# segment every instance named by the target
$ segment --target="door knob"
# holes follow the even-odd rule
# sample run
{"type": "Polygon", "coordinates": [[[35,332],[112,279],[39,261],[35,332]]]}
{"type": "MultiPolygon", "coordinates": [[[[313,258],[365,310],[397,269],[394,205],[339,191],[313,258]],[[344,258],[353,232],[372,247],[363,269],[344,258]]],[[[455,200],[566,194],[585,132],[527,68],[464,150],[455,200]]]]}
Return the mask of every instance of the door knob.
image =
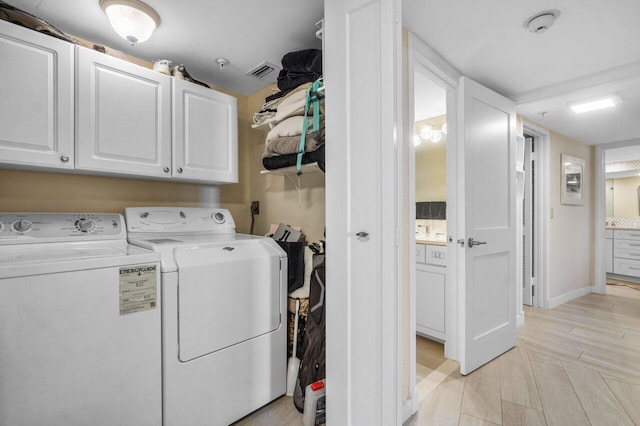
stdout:
{"type": "Polygon", "coordinates": [[[471,247],[479,245],[487,244],[487,242],[476,241],[472,238],[469,238],[468,240],[468,244],[469,248],[473,248],[471,247]]]}

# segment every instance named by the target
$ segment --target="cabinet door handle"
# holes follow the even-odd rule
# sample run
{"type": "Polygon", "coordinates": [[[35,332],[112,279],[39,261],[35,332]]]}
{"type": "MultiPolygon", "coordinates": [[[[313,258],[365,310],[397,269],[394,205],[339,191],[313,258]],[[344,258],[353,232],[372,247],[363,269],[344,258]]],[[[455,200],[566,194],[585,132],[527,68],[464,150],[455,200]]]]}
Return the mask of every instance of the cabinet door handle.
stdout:
{"type": "Polygon", "coordinates": [[[169,173],[170,170],[169,167],[164,167],[163,171],[166,173],[169,173]]]}
{"type": "Polygon", "coordinates": [[[364,242],[368,241],[369,239],[369,233],[363,231],[356,233],[356,237],[357,236],[359,241],[364,242]]]}
{"type": "Polygon", "coordinates": [[[178,168],[177,171],[178,173],[182,173],[183,171],[183,169],[182,168],[178,168]]]}
{"type": "Polygon", "coordinates": [[[69,157],[67,156],[61,156],[60,159],[63,163],[65,163],[69,161],[69,157]]]}

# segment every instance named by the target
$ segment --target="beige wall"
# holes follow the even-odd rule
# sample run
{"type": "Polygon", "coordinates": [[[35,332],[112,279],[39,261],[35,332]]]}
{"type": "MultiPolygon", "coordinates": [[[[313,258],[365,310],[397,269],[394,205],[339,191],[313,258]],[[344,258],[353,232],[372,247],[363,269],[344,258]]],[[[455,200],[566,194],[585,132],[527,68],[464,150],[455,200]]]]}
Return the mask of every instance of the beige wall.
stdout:
{"type": "Polygon", "coordinates": [[[218,189],[212,186],[121,178],[10,170],[0,170],[0,211],[18,212],[106,212],[121,213],[126,206],[184,206],[193,207],[218,205],[218,189]]]}
{"type": "Polygon", "coordinates": [[[230,208],[236,217],[247,224],[247,232],[251,220],[250,209],[251,201],[260,201],[260,214],[255,217],[254,234],[263,235],[267,233],[271,223],[282,223],[301,226],[309,241],[317,241],[324,238],[325,212],[325,196],[324,175],[320,173],[308,173],[301,176],[300,207],[298,205],[298,192],[295,186],[297,182],[297,176],[262,175],[262,155],[264,151],[264,141],[269,128],[251,129],[253,113],[260,109],[266,96],[270,95],[274,86],[272,85],[249,96],[246,102],[246,107],[241,114],[239,110],[240,141],[239,146],[240,184],[227,186],[221,189],[220,200],[223,207],[230,208]]]}
{"type": "Polygon", "coordinates": [[[446,141],[443,140],[438,143],[424,142],[416,148],[415,158],[416,201],[446,201],[446,141]]]}
{"type": "Polygon", "coordinates": [[[550,148],[550,207],[553,211],[553,216],[550,220],[550,234],[549,297],[553,299],[587,287],[593,285],[594,269],[594,247],[595,165],[595,150],[593,146],[589,146],[561,134],[551,131],[550,148]],[[562,205],[560,201],[561,179],[561,156],[562,152],[585,160],[584,199],[584,205],[562,205]]]}
{"type": "MultiPolygon", "coordinates": [[[[640,177],[630,177],[628,178],[620,178],[612,179],[613,194],[612,205],[613,203],[611,216],[618,217],[636,217],[640,216],[639,211],[639,202],[638,187],[640,187],[640,177]]],[[[607,205],[610,200],[607,198],[607,205]]],[[[610,179],[606,181],[609,183],[610,179]]]]}

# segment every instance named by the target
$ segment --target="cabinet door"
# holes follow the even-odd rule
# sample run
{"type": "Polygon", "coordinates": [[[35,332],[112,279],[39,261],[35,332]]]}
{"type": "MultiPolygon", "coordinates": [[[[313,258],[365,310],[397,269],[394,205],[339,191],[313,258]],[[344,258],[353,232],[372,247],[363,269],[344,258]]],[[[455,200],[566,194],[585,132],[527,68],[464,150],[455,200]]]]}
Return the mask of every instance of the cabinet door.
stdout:
{"type": "Polygon", "coordinates": [[[418,265],[416,273],[416,328],[419,333],[445,340],[445,272],[444,268],[418,265]]]}
{"type": "Polygon", "coordinates": [[[237,100],[233,97],[183,80],[173,79],[173,177],[180,179],[222,183],[234,183],[238,182],[237,153],[237,100]]]}
{"type": "Polygon", "coordinates": [[[611,238],[606,238],[605,240],[606,272],[607,273],[613,273],[613,239],[611,238]]]}
{"type": "Polygon", "coordinates": [[[0,54],[4,70],[0,79],[0,163],[27,168],[37,167],[73,169],[74,112],[73,107],[73,45],[64,41],[43,35],[4,21],[0,21],[0,54]]]}
{"type": "Polygon", "coordinates": [[[86,48],[77,47],[77,95],[76,112],[77,116],[76,169],[107,174],[118,174],[169,178],[171,174],[171,120],[170,77],[154,71],[86,48]]]}

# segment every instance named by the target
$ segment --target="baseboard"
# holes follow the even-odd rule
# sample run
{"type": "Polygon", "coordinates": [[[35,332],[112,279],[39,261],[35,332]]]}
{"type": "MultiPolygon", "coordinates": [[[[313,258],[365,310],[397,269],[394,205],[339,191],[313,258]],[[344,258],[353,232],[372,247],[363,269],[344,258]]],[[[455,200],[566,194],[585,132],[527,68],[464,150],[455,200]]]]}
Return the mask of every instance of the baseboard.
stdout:
{"type": "Polygon", "coordinates": [[[526,312],[522,311],[518,313],[517,318],[517,327],[524,325],[525,321],[525,313],[526,312]]]}
{"type": "Polygon", "coordinates": [[[567,293],[566,294],[549,299],[548,302],[549,309],[556,307],[579,297],[588,294],[592,293],[593,287],[591,286],[587,286],[567,293]]]}
{"type": "Polygon", "coordinates": [[[409,399],[405,401],[402,407],[402,423],[405,423],[411,416],[417,412],[419,404],[417,391],[415,389],[411,395],[409,399]]]}

